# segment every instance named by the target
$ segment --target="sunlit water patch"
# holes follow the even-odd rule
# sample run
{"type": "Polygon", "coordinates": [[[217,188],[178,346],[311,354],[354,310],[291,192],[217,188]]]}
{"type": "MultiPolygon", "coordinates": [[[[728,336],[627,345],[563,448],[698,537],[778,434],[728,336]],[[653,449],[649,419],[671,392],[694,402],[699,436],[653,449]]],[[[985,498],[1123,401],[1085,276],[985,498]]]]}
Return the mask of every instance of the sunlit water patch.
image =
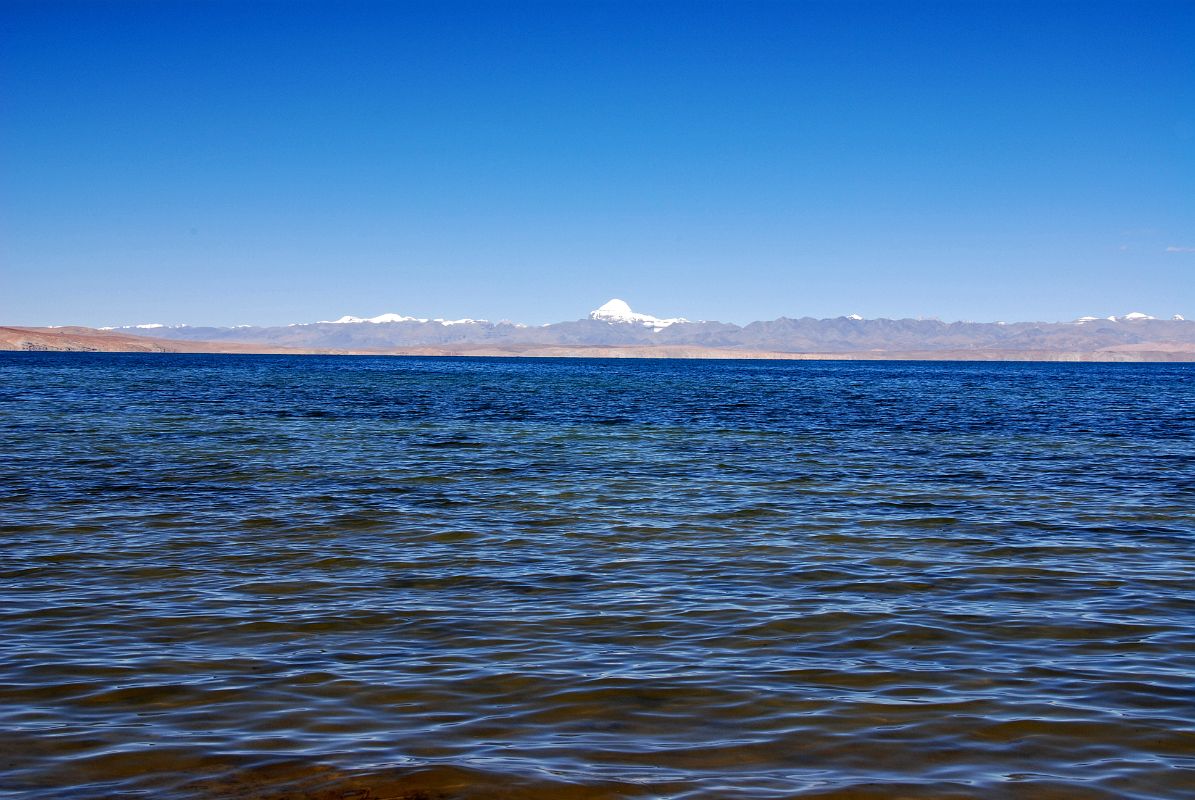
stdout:
{"type": "Polygon", "coordinates": [[[0,357],[0,797],[45,798],[746,798],[817,797],[1190,798],[1195,777],[1195,372],[1189,365],[613,361],[13,354],[0,357]]]}

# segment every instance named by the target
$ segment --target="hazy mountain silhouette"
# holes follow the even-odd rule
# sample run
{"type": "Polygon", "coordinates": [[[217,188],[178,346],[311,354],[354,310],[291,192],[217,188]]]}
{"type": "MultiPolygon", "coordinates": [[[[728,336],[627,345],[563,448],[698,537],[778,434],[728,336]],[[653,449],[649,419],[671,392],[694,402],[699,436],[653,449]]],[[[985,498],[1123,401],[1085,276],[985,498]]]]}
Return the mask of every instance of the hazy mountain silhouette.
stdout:
{"type": "Polygon", "coordinates": [[[1158,319],[1139,313],[1113,318],[1086,318],[1072,322],[982,323],[908,319],[863,319],[856,316],[825,319],[784,317],[741,326],[729,323],[660,318],[634,312],[621,300],[612,300],[583,319],[533,327],[514,323],[479,320],[430,320],[386,314],[370,319],[343,316],[340,320],[270,327],[128,326],[110,330],[176,340],[258,343],[271,346],[312,349],[366,349],[466,345],[513,346],[633,346],[676,345],[797,353],[844,353],[874,351],[991,350],[1081,352],[1127,347],[1195,345],[1195,321],[1158,319]]]}

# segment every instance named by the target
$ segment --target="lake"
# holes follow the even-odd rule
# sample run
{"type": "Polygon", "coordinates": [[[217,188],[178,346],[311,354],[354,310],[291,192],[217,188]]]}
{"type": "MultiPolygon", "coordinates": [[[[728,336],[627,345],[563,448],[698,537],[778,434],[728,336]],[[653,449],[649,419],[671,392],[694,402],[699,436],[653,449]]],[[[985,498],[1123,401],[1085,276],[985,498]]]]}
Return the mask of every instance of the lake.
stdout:
{"type": "Polygon", "coordinates": [[[1191,798],[1195,784],[1195,365],[494,359],[1,353],[0,367],[0,798],[427,800],[434,798],[1191,798]]]}

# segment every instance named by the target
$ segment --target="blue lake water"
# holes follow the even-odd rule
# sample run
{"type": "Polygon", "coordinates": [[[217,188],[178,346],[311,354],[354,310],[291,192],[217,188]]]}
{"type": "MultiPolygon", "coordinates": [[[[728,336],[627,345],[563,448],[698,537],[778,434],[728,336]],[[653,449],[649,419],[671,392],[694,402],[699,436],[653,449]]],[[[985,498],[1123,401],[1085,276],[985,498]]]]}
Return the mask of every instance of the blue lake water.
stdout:
{"type": "Polygon", "coordinates": [[[0,355],[0,798],[427,800],[434,798],[1174,798],[1195,796],[1195,365],[455,359],[18,353],[0,355]]]}

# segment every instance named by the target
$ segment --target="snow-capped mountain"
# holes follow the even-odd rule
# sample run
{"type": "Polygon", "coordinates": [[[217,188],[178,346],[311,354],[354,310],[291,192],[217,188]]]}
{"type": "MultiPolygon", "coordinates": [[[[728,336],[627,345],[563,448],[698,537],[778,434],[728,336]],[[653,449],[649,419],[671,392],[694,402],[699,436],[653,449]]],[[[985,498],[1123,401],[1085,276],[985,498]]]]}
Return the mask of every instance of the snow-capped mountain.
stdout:
{"type": "Polygon", "coordinates": [[[99,328],[99,330],[150,330],[186,327],[182,325],[169,325],[162,323],[143,323],[139,324],[122,326],[107,326],[99,328]]]}
{"type": "Polygon", "coordinates": [[[610,300],[598,308],[589,313],[588,318],[592,320],[606,322],[614,324],[635,324],[650,328],[658,331],[669,326],[679,323],[686,323],[690,321],[683,318],[660,318],[647,314],[634,312],[626,301],[616,298],[610,300]]]}
{"type": "MultiPolygon", "coordinates": [[[[1116,322],[1125,322],[1150,321],[1157,320],[1157,317],[1142,312],[1134,311],[1121,316],[1110,316],[1106,317],[1090,316],[1084,316],[1075,320],[1075,323],[1086,323],[1103,321],[1116,322]]],[[[1173,321],[1182,321],[1185,319],[1180,315],[1175,314],[1172,318],[1173,321]]]]}
{"type": "Polygon", "coordinates": [[[315,323],[292,323],[289,327],[307,324],[356,324],[360,323],[381,324],[414,322],[419,323],[434,323],[446,326],[465,324],[483,323],[487,320],[476,320],[468,318],[453,320],[438,318],[432,319],[411,317],[395,313],[385,313],[374,317],[366,318],[346,315],[334,320],[326,320],[315,323]]]}
{"type": "Polygon", "coordinates": [[[380,324],[402,322],[426,322],[429,320],[416,318],[394,313],[384,313],[375,317],[365,318],[348,315],[345,315],[335,320],[324,320],[315,324],[352,324],[363,323],[380,324]]]}

